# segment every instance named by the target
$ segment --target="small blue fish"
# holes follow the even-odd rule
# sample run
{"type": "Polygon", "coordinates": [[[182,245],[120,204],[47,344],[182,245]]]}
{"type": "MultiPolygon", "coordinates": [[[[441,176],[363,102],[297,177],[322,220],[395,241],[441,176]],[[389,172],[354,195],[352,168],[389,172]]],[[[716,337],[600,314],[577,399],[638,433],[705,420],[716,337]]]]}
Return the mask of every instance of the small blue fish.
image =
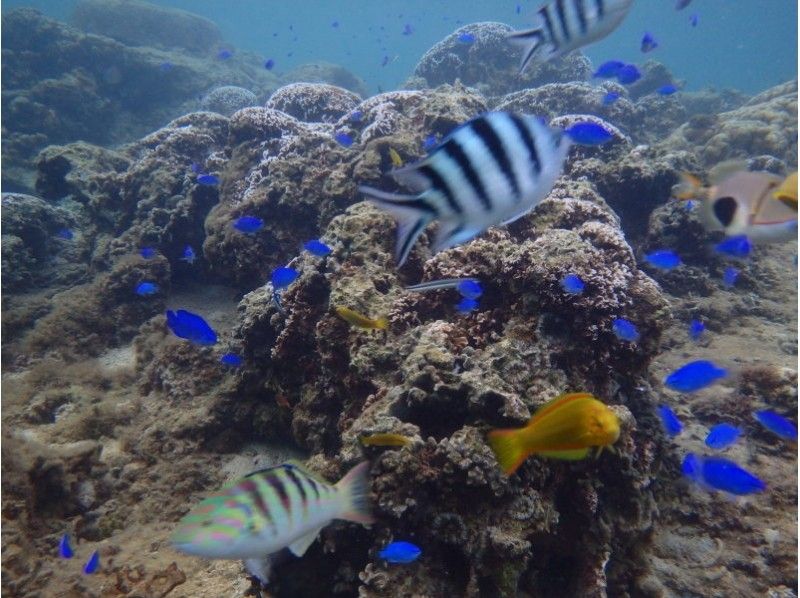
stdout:
{"type": "Polygon", "coordinates": [[[422,141],[422,146],[425,151],[429,151],[435,148],[438,144],[438,140],[436,134],[430,134],[422,141]]]}
{"type": "Polygon", "coordinates": [[[99,554],[96,549],[91,555],[85,564],[83,568],[83,573],[88,575],[94,573],[98,570],[100,562],[99,554]]]}
{"type": "Polygon", "coordinates": [[[685,8],[690,4],[692,0],[677,0],[675,7],[675,10],[679,11],[685,8]]]}
{"type": "Polygon", "coordinates": [[[670,250],[658,250],[644,256],[645,260],[652,266],[661,269],[670,270],[681,265],[680,257],[674,252],[670,250]]]}
{"type": "Polygon", "coordinates": [[[658,47],[658,43],[648,31],[643,36],[640,48],[642,53],[646,53],[650,52],[654,50],[658,47]]]}
{"type": "Polygon", "coordinates": [[[576,143],[581,145],[594,146],[605,144],[613,139],[613,134],[599,124],[591,122],[580,122],[574,124],[565,130],[566,135],[576,143]]]}
{"type": "Polygon", "coordinates": [[[686,477],[695,482],[700,482],[701,470],[701,463],[697,456],[692,453],[688,453],[684,458],[681,468],[682,472],[686,477]]]}
{"type": "Polygon", "coordinates": [[[309,252],[318,257],[324,257],[329,255],[332,253],[332,249],[320,240],[312,240],[304,243],[304,249],[309,252]]]}
{"type": "Polygon", "coordinates": [[[455,306],[457,312],[461,314],[467,314],[477,309],[478,307],[478,300],[465,297],[455,306]]]}
{"type": "Polygon", "coordinates": [[[521,12],[522,8],[520,4],[517,4],[515,10],[515,11],[517,15],[521,14],[521,12]]]}
{"type": "Polygon", "coordinates": [[[219,179],[217,176],[209,174],[201,174],[196,177],[196,181],[200,184],[206,186],[214,186],[219,184],[219,179]]]}
{"type": "Polygon", "coordinates": [[[607,92],[602,99],[602,105],[608,106],[613,104],[620,98],[620,94],[615,92],[607,92]]]}
{"type": "Polygon", "coordinates": [[[353,144],[353,138],[349,133],[342,131],[338,131],[340,132],[335,133],[334,137],[335,141],[344,147],[351,147],[353,144]]]}
{"type": "Polygon", "coordinates": [[[685,203],[685,211],[687,212],[691,212],[694,208],[696,203],[692,200],[686,200],[685,203]]]}
{"type": "Polygon", "coordinates": [[[389,62],[390,59],[388,55],[384,55],[381,61],[381,67],[385,67],[389,62]]]}
{"type": "Polygon", "coordinates": [[[716,450],[721,450],[735,443],[742,431],[737,427],[726,423],[722,423],[716,425],[711,428],[705,440],[705,444],[709,447],[716,450]]]}
{"type": "Polygon", "coordinates": [[[770,431],[782,438],[790,440],[797,441],[798,434],[796,424],[772,411],[766,410],[753,412],[755,419],[770,431]]]}
{"type": "Polygon", "coordinates": [[[331,23],[331,27],[334,28],[339,28],[340,24],[338,21],[334,21],[331,23]]]}
{"type": "Polygon", "coordinates": [[[732,461],[719,457],[698,457],[691,453],[686,456],[682,465],[682,469],[685,475],[702,486],[712,490],[717,490],[740,496],[764,491],[767,487],[764,482],[732,461]]]}
{"type": "Polygon", "coordinates": [[[135,291],[137,295],[142,296],[148,296],[156,294],[158,292],[159,288],[157,284],[149,281],[146,281],[141,283],[136,287],[135,291]]]}
{"type": "Polygon", "coordinates": [[[656,93],[663,96],[668,96],[673,94],[677,92],[678,88],[674,85],[670,84],[666,84],[656,89],[656,93]]]}
{"type": "Polygon", "coordinates": [[[362,121],[363,117],[363,112],[360,110],[354,110],[350,115],[350,120],[355,123],[359,123],[362,121]]]}
{"type": "Polygon", "coordinates": [[[193,249],[190,245],[186,245],[183,252],[182,256],[179,260],[185,261],[189,264],[192,265],[196,259],[195,253],[193,249]]]}
{"type": "Polygon", "coordinates": [[[152,259],[157,253],[155,249],[151,247],[144,247],[140,249],[140,254],[143,259],[152,259]]]}
{"type": "Polygon", "coordinates": [[[740,272],[737,268],[731,266],[726,268],[723,274],[723,284],[727,287],[733,287],[735,284],[740,272]]]}
{"type": "Polygon", "coordinates": [[[700,339],[702,335],[705,330],[705,326],[703,322],[695,319],[690,322],[689,327],[689,335],[692,341],[697,341],[700,339]]]}
{"type": "Polygon", "coordinates": [[[698,14],[692,14],[689,19],[689,21],[692,27],[696,27],[697,26],[699,21],[699,17],[698,14]]]}
{"type": "Polygon", "coordinates": [[[62,239],[67,240],[72,240],[74,239],[74,235],[73,231],[70,230],[65,228],[58,231],[56,236],[62,239]]]}
{"type": "Polygon", "coordinates": [[[483,293],[483,289],[480,283],[474,280],[466,280],[459,283],[456,288],[463,298],[475,300],[479,298],[483,293]]]}
{"type": "Polygon", "coordinates": [[[236,354],[232,353],[226,353],[220,357],[220,362],[225,365],[230,367],[237,368],[242,366],[243,362],[242,358],[236,354]]]}
{"type": "Polygon", "coordinates": [[[585,284],[579,276],[575,274],[566,274],[561,280],[561,286],[566,293],[573,294],[581,294],[585,288],[585,284]]]}
{"type": "Polygon", "coordinates": [[[476,38],[474,34],[469,32],[463,32],[458,35],[457,39],[459,43],[467,44],[471,44],[475,42],[476,38]]]}
{"type": "Polygon", "coordinates": [[[378,553],[379,557],[391,563],[398,564],[408,564],[416,560],[421,554],[421,549],[412,543],[401,541],[396,541],[389,544],[378,553]]]}
{"type": "Polygon", "coordinates": [[[682,425],[677,416],[671,408],[665,405],[661,405],[657,409],[659,415],[664,429],[667,435],[671,437],[674,437],[681,433],[682,429],[682,425]]]}
{"type": "Polygon", "coordinates": [[[194,162],[190,165],[190,169],[196,174],[202,174],[202,166],[198,163],[194,162]]]}
{"type": "Polygon", "coordinates": [[[275,60],[271,58],[267,59],[264,63],[264,68],[271,71],[274,68],[275,64],[275,60]]]}
{"type": "Polygon", "coordinates": [[[719,253],[737,258],[745,258],[749,256],[752,251],[752,245],[749,239],[746,235],[739,235],[730,237],[715,245],[714,249],[719,253]]]}
{"type": "Polygon", "coordinates": [[[694,392],[700,390],[709,386],[718,380],[727,376],[727,370],[717,367],[714,363],[704,360],[699,360],[688,363],[669,374],[664,380],[664,385],[671,389],[679,392],[688,393],[694,392]]]}
{"type": "Polygon", "coordinates": [[[172,70],[173,66],[172,62],[167,61],[163,62],[159,65],[159,70],[163,72],[168,72],[172,70]]]}
{"type": "Polygon", "coordinates": [[[264,221],[260,218],[253,216],[242,216],[234,221],[233,226],[236,230],[247,234],[251,234],[257,232],[263,227],[264,221]]]}
{"type": "Polygon", "coordinates": [[[414,31],[414,29],[410,24],[406,23],[402,32],[402,35],[407,36],[411,35],[414,31]]]}
{"type": "Polygon", "coordinates": [[[59,554],[61,558],[68,559],[73,558],[74,552],[69,543],[69,538],[68,534],[64,534],[61,539],[59,543],[59,554]]]}
{"type": "Polygon", "coordinates": [[[640,335],[635,325],[627,319],[621,318],[616,318],[612,324],[612,329],[615,335],[621,340],[629,342],[635,342],[639,340],[640,335]]]}
{"type": "Polygon", "coordinates": [[[271,279],[274,290],[279,290],[287,287],[299,277],[299,272],[293,268],[289,267],[279,267],[273,271],[271,279]]]}
{"type": "Polygon", "coordinates": [[[621,84],[626,85],[632,84],[641,78],[641,73],[635,65],[627,64],[620,68],[617,74],[617,79],[621,84]]]}
{"type": "Polygon", "coordinates": [[[229,49],[225,48],[223,48],[218,51],[217,56],[220,60],[226,60],[230,59],[233,55],[233,51],[229,49]]]}
{"type": "Polygon", "coordinates": [[[175,312],[168,310],[166,313],[167,321],[167,325],[174,334],[179,337],[199,345],[214,345],[217,341],[217,336],[215,332],[201,316],[184,310],[178,310],[175,312]]]}
{"type": "Polygon", "coordinates": [[[593,74],[593,77],[598,78],[613,78],[617,77],[619,72],[626,64],[617,60],[610,60],[603,63],[597,68],[593,74]]]}

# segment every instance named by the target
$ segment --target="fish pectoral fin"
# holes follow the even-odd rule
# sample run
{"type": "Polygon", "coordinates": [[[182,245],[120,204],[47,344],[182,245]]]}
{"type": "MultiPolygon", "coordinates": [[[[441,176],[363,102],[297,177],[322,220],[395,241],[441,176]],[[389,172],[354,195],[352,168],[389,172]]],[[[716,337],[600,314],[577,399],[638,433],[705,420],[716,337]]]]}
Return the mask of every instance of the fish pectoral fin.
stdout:
{"type": "Polygon", "coordinates": [[[590,448],[583,448],[581,449],[558,450],[550,451],[536,451],[535,454],[544,457],[565,460],[581,460],[586,458],[590,452],[590,448]]]}
{"type": "Polygon", "coordinates": [[[288,546],[289,549],[295,556],[300,557],[306,552],[309,547],[315,540],[322,529],[322,527],[313,530],[307,534],[297,539],[288,546]]]}

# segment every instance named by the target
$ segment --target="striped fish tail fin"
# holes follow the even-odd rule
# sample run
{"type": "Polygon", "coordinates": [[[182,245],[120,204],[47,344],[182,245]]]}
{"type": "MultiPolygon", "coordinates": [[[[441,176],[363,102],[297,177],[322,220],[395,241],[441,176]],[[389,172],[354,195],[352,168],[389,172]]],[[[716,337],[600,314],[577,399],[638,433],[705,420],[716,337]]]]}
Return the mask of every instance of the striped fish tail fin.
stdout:
{"type": "Polygon", "coordinates": [[[490,431],[488,435],[488,442],[501,468],[505,474],[510,475],[516,471],[526,458],[529,455],[524,446],[520,432],[525,428],[520,429],[500,429],[490,431]]]}
{"type": "Polygon", "coordinates": [[[369,461],[364,461],[354,467],[335,485],[341,497],[342,505],[342,512],[338,518],[363,524],[370,524],[375,521],[371,513],[370,496],[369,461]]]}
{"type": "Polygon", "coordinates": [[[397,241],[395,255],[398,267],[404,263],[415,242],[424,229],[437,215],[436,209],[420,195],[406,195],[386,192],[366,186],[360,186],[359,191],[368,196],[369,200],[390,213],[397,221],[397,241]]]}
{"type": "Polygon", "coordinates": [[[545,42],[545,36],[541,27],[527,30],[512,32],[506,38],[512,43],[523,47],[523,53],[520,64],[519,71],[520,75],[523,72],[533,57],[545,42]]]}

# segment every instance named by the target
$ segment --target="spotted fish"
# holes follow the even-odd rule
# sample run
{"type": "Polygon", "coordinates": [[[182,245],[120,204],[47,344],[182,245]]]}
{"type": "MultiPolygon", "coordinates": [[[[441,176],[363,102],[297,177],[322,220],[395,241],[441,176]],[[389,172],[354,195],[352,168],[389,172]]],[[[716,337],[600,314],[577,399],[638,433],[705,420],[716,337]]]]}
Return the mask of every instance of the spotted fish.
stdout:
{"type": "Polygon", "coordinates": [[[530,29],[511,33],[508,37],[511,42],[524,47],[520,67],[520,73],[524,70],[531,60],[544,48],[543,61],[547,61],[560,56],[606,37],[622,22],[633,4],[633,0],[553,0],[542,5],[536,13],[540,26],[530,29]]]}
{"type": "Polygon", "coordinates": [[[255,562],[286,547],[297,556],[302,556],[321,530],[336,518],[366,524],[373,522],[369,505],[369,464],[365,461],[356,466],[334,486],[292,462],[255,472],[228,484],[201,502],[184,517],[171,537],[171,541],[175,548],[184,553],[214,559],[242,559],[255,562]]]}
{"type": "Polygon", "coordinates": [[[457,128],[426,158],[420,162],[392,171],[393,177],[400,183],[414,189],[418,195],[408,195],[386,192],[362,185],[359,190],[380,207],[390,212],[398,220],[396,255],[398,266],[403,264],[416,240],[431,221],[439,220],[439,227],[432,251],[437,252],[467,242],[491,226],[508,223],[526,214],[546,196],[561,172],[571,142],[561,131],[549,128],[537,117],[501,112],[492,112],[481,115],[457,128]]]}

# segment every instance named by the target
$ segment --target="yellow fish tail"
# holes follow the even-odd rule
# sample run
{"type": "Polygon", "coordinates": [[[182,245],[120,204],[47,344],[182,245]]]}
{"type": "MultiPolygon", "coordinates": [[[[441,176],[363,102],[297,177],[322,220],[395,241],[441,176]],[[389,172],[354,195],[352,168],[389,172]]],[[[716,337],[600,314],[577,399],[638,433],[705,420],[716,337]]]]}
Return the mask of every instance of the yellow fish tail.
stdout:
{"type": "Polygon", "coordinates": [[[380,318],[375,319],[374,324],[375,329],[384,330],[388,329],[388,319],[384,317],[380,317],[380,318]]]}
{"type": "Polygon", "coordinates": [[[687,172],[680,172],[680,181],[672,187],[671,196],[679,200],[685,200],[698,199],[701,193],[702,187],[702,183],[698,177],[687,172]]]}
{"type": "Polygon", "coordinates": [[[500,429],[490,431],[488,435],[488,442],[491,448],[494,453],[501,468],[506,475],[511,475],[517,470],[527,457],[529,453],[526,448],[521,433],[523,429],[500,429]]]}

